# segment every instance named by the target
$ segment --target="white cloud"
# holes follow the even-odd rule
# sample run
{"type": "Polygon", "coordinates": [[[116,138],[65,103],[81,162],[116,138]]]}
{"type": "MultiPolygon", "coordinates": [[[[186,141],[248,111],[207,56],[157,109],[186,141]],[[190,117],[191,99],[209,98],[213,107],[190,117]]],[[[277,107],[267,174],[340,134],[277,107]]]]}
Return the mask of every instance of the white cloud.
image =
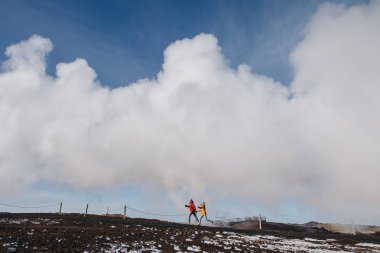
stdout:
{"type": "Polygon", "coordinates": [[[165,50],[162,70],[154,80],[144,79],[122,88],[110,89],[97,82],[95,72],[82,58],[70,63],[58,63],[56,77],[45,75],[45,56],[53,49],[50,40],[34,35],[30,39],[9,47],[6,52],[9,59],[4,64],[0,79],[0,195],[26,190],[39,181],[67,183],[76,188],[87,188],[144,182],[165,189],[174,200],[190,195],[208,199],[228,196],[275,207],[285,199],[319,213],[320,217],[331,217],[343,213],[367,221],[375,221],[380,206],[379,195],[380,161],[378,156],[380,93],[380,52],[378,48],[380,41],[380,6],[377,1],[370,4],[350,7],[328,4],[322,6],[311,20],[303,40],[291,54],[291,61],[295,68],[295,79],[289,88],[267,77],[255,74],[244,64],[233,70],[222,54],[216,38],[211,35],[201,34],[193,38],[176,41],[165,50]]]}

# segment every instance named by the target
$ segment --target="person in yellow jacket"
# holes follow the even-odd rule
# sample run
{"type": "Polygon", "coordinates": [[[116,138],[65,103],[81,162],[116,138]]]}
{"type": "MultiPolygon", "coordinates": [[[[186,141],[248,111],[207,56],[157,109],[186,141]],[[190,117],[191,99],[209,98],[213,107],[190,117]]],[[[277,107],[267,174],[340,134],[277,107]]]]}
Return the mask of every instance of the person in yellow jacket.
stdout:
{"type": "Polygon", "coordinates": [[[205,217],[206,220],[212,223],[214,222],[210,220],[207,217],[205,202],[201,202],[203,203],[199,206],[198,207],[201,213],[201,216],[199,222],[198,226],[199,224],[200,226],[203,217],[205,217]]]}

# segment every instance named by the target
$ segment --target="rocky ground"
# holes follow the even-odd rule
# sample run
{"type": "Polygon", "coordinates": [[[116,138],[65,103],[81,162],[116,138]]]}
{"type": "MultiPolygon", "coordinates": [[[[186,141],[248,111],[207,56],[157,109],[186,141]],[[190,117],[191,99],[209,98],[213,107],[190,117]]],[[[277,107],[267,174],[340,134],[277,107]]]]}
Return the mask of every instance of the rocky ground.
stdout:
{"type": "Polygon", "coordinates": [[[0,252],[269,252],[380,252],[380,238],[378,234],[371,235],[359,234],[355,236],[347,234],[332,233],[324,229],[295,225],[272,223],[265,223],[263,230],[235,228],[196,226],[145,219],[136,219],[128,218],[124,220],[119,217],[109,217],[97,215],[89,215],[85,218],[80,214],[20,214],[0,213],[0,252]]]}

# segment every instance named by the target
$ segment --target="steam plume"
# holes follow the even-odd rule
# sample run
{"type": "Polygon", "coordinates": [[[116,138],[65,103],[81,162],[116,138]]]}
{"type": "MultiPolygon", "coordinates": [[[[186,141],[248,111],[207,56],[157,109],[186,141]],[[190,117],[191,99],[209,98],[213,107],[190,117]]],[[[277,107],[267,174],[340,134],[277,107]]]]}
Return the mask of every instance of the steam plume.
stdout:
{"type": "Polygon", "coordinates": [[[193,38],[176,41],[165,50],[162,69],[153,80],[143,79],[121,88],[111,89],[97,82],[95,72],[84,59],[56,65],[56,76],[47,76],[45,58],[53,47],[51,40],[37,35],[7,48],[6,55],[10,58],[4,63],[0,79],[0,195],[24,191],[40,181],[68,184],[76,188],[87,188],[143,182],[164,189],[174,200],[185,195],[215,197],[224,195],[274,207],[285,200],[290,200],[300,206],[306,206],[326,217],[344,212],[367,221],[376,221],[380,207],[380,161],[379,157],[380,123],[380,49],[380,5],[377,0],[366,4],[347,8],[341,5],[325,4],[315,14],[306,30],[304,39],[289,56],[296,73],[290,86],[286,86],[268,77],[256,74],[247,66],[243,64],[234,69],[229,66],[215,37],[209,34],[199,34],[193,38]]]}

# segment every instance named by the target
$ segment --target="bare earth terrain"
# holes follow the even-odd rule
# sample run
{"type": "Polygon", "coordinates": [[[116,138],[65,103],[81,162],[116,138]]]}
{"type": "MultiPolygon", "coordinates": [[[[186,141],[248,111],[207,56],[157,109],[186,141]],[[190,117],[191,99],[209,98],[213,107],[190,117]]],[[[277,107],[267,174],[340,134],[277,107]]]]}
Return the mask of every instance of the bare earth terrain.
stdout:
{"type": "Polygon", "coordinates": [[[357,234],[356,236],[348,234],[333,233],[325,229],[306,225],[295,225],[275,223],[264,223],[263,230],[255,229],[255,224],[236,224],[229,228],[188,225],[147,219],[139,219],[114,217],[95,215],[89,215],[85,218],[80,214],[22,214],[0,213],[0,252],[269,252],[380,252],[380,234],[357,234]]]}

